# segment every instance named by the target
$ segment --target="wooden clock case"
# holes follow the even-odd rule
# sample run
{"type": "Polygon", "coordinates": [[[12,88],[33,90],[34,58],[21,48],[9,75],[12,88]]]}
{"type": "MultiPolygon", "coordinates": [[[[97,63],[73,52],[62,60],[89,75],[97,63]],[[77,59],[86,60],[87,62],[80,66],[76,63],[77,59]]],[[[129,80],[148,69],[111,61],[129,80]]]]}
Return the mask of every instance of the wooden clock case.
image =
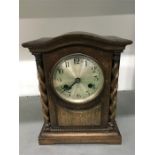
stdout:
{"type": "Polygon", "coordinates": [[[42,128],[41,132],[39,136],[39,144],[71,143],[98,143],[117,144],[121,144],[121,136],[115,121],[117,98],[117,92],[118,80],[120,57],[121,52],[124,50],[125,46],[132,43],[132,41],[125,39],[110,36],[104,37],[88,33],[78,32],[66,34],[55,38],[43,38],[36,40],[28,42],[22,44],[22,46],[28,48],[35,57],[37,66],[38,74],[39,86],[41,97],[42,108],[44,120],[44,124],[42,128]],[[81,53],[89,56],[95,59],[99,65],[102,69],[104,74],[104,86],[99,96],[92,101],[78,106],[74,104],[68,103],[58,97],[54,90],[50,80],[51,71],[55,64],[63,57],[70,54],[74,54],[75,53],[81,53]]]}

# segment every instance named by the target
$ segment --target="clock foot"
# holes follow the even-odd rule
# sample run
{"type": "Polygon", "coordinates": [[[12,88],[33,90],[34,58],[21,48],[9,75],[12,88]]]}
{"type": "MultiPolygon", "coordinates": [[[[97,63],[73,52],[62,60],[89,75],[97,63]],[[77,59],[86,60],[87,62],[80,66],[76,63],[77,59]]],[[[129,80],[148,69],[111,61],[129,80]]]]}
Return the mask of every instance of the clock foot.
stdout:
{"type": "Polygon", "coordinates": [[[93,143],[112,144],[121,144],[122,140],[119,130],[117,126],[116,122],[114,122],[114,126],[112,128],[96,129],[92,129],[90,130],[86,129],[82,131],[75,131],[59,129],[50,129],[50,131],[47,131],[45,128],[45,124],[44,124],[40,134],[39,137],[39,144],[42,145],[59,144],[72,143],[82,143],[93,143]]]}

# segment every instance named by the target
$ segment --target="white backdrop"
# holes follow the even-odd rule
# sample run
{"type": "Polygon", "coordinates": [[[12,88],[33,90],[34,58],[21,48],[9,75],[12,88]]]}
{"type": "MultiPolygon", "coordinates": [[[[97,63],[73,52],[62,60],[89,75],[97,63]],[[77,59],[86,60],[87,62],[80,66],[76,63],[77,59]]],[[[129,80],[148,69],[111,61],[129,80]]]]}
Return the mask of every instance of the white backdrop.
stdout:
{"type": "MultiPolygon", "coordinates": [[[[94,33],[101,35],[113,35],[125,38],[130,39],[134,42],[134,15],[120,15],[113,15],[99,16],[77,17],[70,17],[36,18],[21,18],[20,21],[20,59],[19,78],[20,96],[33,95],[39,95],[37,79],[35,62],[34,61],[34,57],[30,54],[28,50],[21,47],[21,43],[27,41],[40,38],[41,37],[54,37],[68,32],[75,31],[84,31],[94,33]]],[[[127,47],[122,55],[121,60],[120,67],[119,86],[119,90],[134,90],[134,44],[127,47]]]]}

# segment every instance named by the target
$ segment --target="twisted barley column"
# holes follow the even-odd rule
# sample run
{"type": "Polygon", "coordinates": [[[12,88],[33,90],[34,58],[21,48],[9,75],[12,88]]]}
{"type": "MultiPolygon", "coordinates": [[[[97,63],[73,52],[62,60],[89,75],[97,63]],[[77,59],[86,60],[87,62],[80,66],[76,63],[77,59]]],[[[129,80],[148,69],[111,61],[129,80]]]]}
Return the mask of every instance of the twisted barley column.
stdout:
{"type": "Polygon", "coordinates": [[[110,96],[110,112],[109,110],[110,116],[110,121],[114,121],[115,120],[116,112],[117,97],[118,80],[119,72],[119,62],[114,62],[112,69],[112,77],[111,81],[110,96]]]}
{"type": "Polygon", "coordinates": [[[49,124],[49,115],[48,100],[47,93],[45,83],[45,78],[43,70],[41,66],[39,64],[37,67],[38,73],[39,87],[41,98],[42,109],[44,120],[46,124],[49,124]]]}

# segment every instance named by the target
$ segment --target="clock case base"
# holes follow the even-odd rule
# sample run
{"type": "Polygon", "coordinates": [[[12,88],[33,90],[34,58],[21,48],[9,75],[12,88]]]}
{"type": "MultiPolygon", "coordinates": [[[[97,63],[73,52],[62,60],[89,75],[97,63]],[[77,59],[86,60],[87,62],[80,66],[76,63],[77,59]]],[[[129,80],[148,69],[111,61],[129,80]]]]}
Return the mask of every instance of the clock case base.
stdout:
{"type": "Polygon", "coordinates": [[[112,144],[121,144],[122,142],[122,138],[118,128],[116,122],[113,122],[112,126],[102,129],[84,129],[83,132],[80,128],[80,131],[73,129],[75,130],[67,129],[59,129],[47,129],[47,124],[44,124],[40,133],[39,138],[39,144],[41,145],[60,144],[68,143],[69,144],[78,143],[82,144],[83,143],[93,143],[112,144]]]}

